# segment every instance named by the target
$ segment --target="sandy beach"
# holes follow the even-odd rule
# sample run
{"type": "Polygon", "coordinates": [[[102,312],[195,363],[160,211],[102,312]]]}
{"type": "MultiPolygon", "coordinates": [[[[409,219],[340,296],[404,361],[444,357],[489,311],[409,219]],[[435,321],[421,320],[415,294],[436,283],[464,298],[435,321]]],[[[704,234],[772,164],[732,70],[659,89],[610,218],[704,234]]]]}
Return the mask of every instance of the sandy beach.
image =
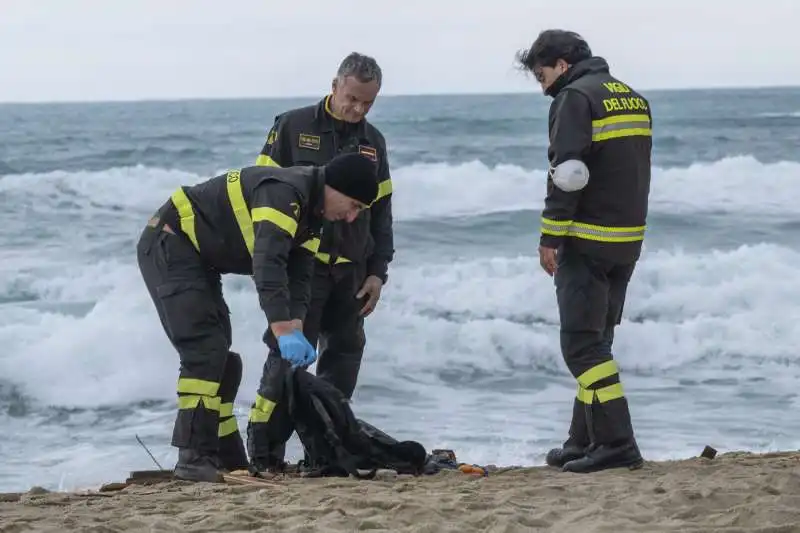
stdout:
{"type": "Polygon", "coordinates": [[[537,531],[582,532],[747,532],[778,533],[800,531],[800,451],[759,455],[731,452],[712,459],[697,458],[666,462],[649,462],[639,471],[613,470],[587,475],[567,474],[545,467],[496,469],[487,478],[451,470],[424,477],[385,477],[376,481],[347,478],[310,479],[278,477],[263,487],[169,481],[155,485],[134,485],[110,492],[50,493],[34,489],[26,493],[2,495],[0,506],[0,533],[31,531],[159,532],[176,531],[231,531],[350,532],[363,530],[405,532],[532,532],[537,531]]]}

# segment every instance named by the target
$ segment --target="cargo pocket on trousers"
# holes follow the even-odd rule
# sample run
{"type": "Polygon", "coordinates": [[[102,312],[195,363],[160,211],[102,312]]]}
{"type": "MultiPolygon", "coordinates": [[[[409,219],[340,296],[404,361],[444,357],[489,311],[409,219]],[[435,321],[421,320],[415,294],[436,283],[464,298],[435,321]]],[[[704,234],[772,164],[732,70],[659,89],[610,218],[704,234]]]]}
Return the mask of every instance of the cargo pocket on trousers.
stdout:
{"type": "Polygon", "coordinates": [[[566,269],[558,274],[557,285],[557,298],[559,306],[561,327],[565,331],[603,331],[605,327],[607,295],[600,281],[594,278],[589,270],[580,265],[580,268],[566,269]]]}
{"type": "Polygon", "coordinates": [[[207,284],[202,281],[175,281],[162,284],[157,289],[157,294],[161,303],[164,314],[165,326],[173,343],[179,344],[196,342],[208,337],[217,331],[222,332],[219,322],[216,303],[207,284]]]}

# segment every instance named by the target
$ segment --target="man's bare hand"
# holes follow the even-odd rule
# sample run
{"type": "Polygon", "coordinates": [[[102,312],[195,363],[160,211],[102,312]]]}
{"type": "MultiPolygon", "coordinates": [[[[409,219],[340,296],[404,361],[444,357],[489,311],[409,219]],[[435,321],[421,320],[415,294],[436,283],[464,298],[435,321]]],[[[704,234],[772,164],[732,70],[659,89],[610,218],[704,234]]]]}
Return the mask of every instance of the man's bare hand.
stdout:
{"type": "Polygon", "coordinates": [[[365,317],[372,313],[374,310],[380,297],[383,284],[382,280],[376,276],[372,275],[367,277],[356,296],[357,300],[362,298],[366,295],[370,295],[367,301],[358,314],[365,317]]]}
{"type": "Polygon", "coordinates": [[[557,249],[539,246],[539,257],[541,266],[548,275],[552,276],[556,273],[557,267],[557,249]]]}

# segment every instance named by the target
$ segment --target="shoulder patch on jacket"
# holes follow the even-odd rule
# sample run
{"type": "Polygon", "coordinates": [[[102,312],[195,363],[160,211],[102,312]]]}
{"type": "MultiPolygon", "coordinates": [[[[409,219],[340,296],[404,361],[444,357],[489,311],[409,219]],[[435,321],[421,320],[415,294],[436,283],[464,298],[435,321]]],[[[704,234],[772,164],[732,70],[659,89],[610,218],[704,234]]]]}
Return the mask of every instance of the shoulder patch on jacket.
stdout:
{"type": "Polygon", "coordinates": [[[298,146],[301,148],[305,148],[315,150],[320,150],[320,136],[302,133],[300,133],[298,139],[298,146]]]}
{"type": "Polygon", "coordinates": [[[377,151],[374,147],[362,145],[358,145],[359,154],[366,156],[373,161],[377,163],[377,151]]]}

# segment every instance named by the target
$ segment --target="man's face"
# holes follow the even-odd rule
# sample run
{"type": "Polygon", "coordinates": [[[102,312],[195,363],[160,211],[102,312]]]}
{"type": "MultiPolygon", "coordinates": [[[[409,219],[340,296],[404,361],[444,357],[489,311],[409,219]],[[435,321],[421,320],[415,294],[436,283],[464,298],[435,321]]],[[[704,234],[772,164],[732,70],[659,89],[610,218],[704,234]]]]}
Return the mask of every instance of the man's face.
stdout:
{"type": "Polygon", "coordinates": [[[534,76],[539,83],[543,93],[545,93],[550,86],[570,67],[564,60],[559,59],[553,67],[538,66],[533,69],[534,76]]]}
{"type": "Polygon", "coordinates": [[[352,223],[366,206],[362,203],[326,185],[325,188],[325,196],[323,212],[323,216],[330,221],[337,221],[344,220],[349,223],[352,223]]]}
{"type": "Polygon", "coordinates": [[[332,99],[331,103],[332,111],[346,122],[357,123],[364,119],[376,99],[380,88],[375,80],[365,83],[360,82],[355,78],[350,76],[342,79],[338,77],[334,79],[332,87],[332,99]]]}

